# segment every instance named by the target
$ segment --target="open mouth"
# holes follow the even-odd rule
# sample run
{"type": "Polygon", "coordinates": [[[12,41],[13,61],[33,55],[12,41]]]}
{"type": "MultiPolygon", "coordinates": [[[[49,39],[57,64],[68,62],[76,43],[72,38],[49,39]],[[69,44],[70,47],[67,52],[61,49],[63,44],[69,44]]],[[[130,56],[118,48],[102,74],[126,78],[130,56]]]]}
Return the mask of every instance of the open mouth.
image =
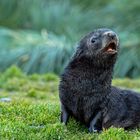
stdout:
{"type": "Polygon", "coordinates": [[[109,42],[111,43],[107,44],[103,50],[105,50],[103,51],[110,54],[114,54],[117,53],[117,49],[116,44],[115,42],[109,42]]]}

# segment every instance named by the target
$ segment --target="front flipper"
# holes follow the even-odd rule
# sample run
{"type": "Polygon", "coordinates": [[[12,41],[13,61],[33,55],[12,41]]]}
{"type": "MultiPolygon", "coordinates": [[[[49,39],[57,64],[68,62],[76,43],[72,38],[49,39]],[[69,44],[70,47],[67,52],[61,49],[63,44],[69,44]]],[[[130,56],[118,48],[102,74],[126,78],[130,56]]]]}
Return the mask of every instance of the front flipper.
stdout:
{"type": "Polygon", "coordinates": [[[69,114],[64,105],[62,103],[61,105],[61,119],[60,117],[62,124],[63,122],[66,126],[70,115],[69,114]]]}
{"type": "Polygon", "coordinates": [[[90,133],[95,132],[95,133],[98,132],[102,131],[102,127],[101,116],[101,112],[98,112],[95,117],[91,120],[90,125],[88,129],[90,133]]]}

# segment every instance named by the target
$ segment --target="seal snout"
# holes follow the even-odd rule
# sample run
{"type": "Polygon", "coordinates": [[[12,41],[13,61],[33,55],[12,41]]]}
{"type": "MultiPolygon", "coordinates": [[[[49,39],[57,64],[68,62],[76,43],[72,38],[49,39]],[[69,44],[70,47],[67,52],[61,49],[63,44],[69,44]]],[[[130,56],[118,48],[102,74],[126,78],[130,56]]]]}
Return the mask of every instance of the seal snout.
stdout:
{"type": "Polygon", "coordinates": [[[115,39],[117,35],[113,32],[111,30],[109,33],[108,31],[106,35],[113,40],[115,39]]]}
{"type": "Polygon", "coordinates": [[[118,38],[116,33],[110,30],[111,31],[107,31],[103,33],[104,40],[103,43],[103,47],[104,45],[103,51],[108,53],[109,54],[116,54],[118,49],[117,50],[118,44],[118,38]]]}
{"type": "Polygon", "coordinates": [[[115,32],[111,31],[106,31],[106,33],[105,31],[103,35],[107,37],[112,40],[118,40],[117,34],[115,32]]]}

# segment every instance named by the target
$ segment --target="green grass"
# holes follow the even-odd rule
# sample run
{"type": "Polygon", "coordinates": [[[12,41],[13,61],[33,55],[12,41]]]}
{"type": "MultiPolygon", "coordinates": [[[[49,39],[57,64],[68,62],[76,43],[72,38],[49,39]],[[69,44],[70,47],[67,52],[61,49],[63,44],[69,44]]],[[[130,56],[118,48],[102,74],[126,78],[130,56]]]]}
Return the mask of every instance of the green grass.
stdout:
{"type": "MultiPolygon", "coordinates": [[[[60,74],[66,65],[73,53],[76,48],[79,39],[76,39],[75,43],[72,43],[69,38],[64,35],[64,34],[60,36],[53,34],[50,32],[47,31],[49,30],[44,29],[40,32],[35,31],[31,30],[13,30],[6,28],[0,26],[0,72],[4,71],[8,68],[13,65],[13,64],[18,66],[23,71],[27,74],[37,73],[42,74],[48,72],[52,72],[58,74],[60,74]]],[[[120,36],[121,44],[120,51],[115,69],[115,77],[121,77],[119,78],[128,77],[135,78],[139,76],[140,76],[140,64],[139,62],[140,58],[140,54],[139,39],[137,35],[130,34],[128,32],[124,33],[120,32],[117,34],[120,36]],[[124,60],[126,60],[125,63],[125,68],[124,65],[124,60]],[[129,55],[129,60],[128,58],[129,55]],[[129,38],[128,37],[129,34],[129,38]]],[[[75,38],[74,35],[73,38],[75,38]]]]}
{"type": "MultiPolygon", "coordinates": [[[[72,118],[70,120],[67,127],[60,123],[60,108],[58,94],[58,87],[59,79],[56,75],[52,74],[48,74],[40,75],[36,74],[30,75],[24,75],[20,70],[13,66],[13,67],[9,69],[5,72],[0,74],[0,99],[7,98],[12,100],[8,102],[4,102],[0,101],[0,139],[3,140],[7,139],[18,140],[53,140],[61,139],[74,140],[91,140],[95,139],[102,140],[135,140],[140,139],[140,130],[128,131],[124,131],[123,129],[111,128],[109,130],[105,130],[100,134],[90,134],[85,127],[77,122],[72,118]]],[[[121,79],[113,80],[113,84],[125,88],[130,88],[135,90],[140,91],[140,80],[121,79]]]]}
{"type": "Polygon", "coordinates": [[[57,36],[51,33],[48,33],[45,29],[40,32],[33,31],[29,30],[11,30],[6,28],[0,27],[0,71],[4,71],[12,65],[17,65],[23,71],[28,74],[36,73],[40,73],[40,74],[48,72],[61,73],[61,72],[69,59],[74,49],[68,40],[63,36],[57,36]]]}
{"type": "Polygon", "coordinates": [[[112,29],[119,35],[120,41],[120,55],[118,59],[115,71],[115,76],[123,78],[126,77],[137,78],[140,74],[140,62],[139,64],[140,56],[140,23],[140,16],[139,12],[140,2],[139,0],[124,0],[122,3],[122,0],[118,0],[114,1],[110,0],[92,0],[94,1],[88,0],[84,1],[78,0],[10,0],[0,0],[0,21],[0,71],[3,71],[15,63],[19,67],[25,72],[29,74],[36,72],[39,73],[53,72],[58,74],[62,71],[73,51],[72,47],[79,41],[81,37],[95,29],[103,27],[112,29]],[[123,66],[125,61],[125,67],[123,66]],[[50,34],[53,33],[54,35],[50,34]]]}

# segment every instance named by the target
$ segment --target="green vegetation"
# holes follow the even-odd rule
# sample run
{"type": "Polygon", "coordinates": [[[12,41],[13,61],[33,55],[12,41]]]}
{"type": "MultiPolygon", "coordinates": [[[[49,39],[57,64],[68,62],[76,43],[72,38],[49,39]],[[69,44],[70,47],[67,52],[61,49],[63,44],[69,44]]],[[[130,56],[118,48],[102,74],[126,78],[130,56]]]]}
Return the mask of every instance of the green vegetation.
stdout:
{"type": "Polygon", "coordinates": [[[140,56],[140,30],[139,32],[140,26],[139,22],[140,20],[140,16],[139,12],[140,2],[139,0],[131,1],[133,0],[119,0],[115,1],[109,0],[104,1],[100,0],[92,1],[88,0],[84,1],[78,0],[34,0],[1,0],[0,3],[0,22],[0,50],[1,48],[0,57],[0,72],[6,69],[13,64],[18,65],[24,72],[29,73],[37,73],[54,72],[60,74],[63,68],[67,62],[73,51],[73,47],[78,40],[86,33],[91,31],[96,28],[103,27],[111,28],[117,32],[120,38],[121,44],[120,55],[115,70],[115,77],[124,77],[137,78],[140,74],[140,62],[139,64],[140,56]]]}
{"type": "Polygon", "coordinates": [[[70,46],[69,40],[68,42],[64,37],[58,37],[52,34],[48,34],[46,30],[42,30],[42,32],[38,33],[34,31],[25,31],[21,30],[15,31],[9,29],[1,28],[0,29],[0,50],[1,48],[0,55],[0,71],[4,71],[5,70],[9,67],[14,64],[21,68],[24,72],[28,74],[35,73],[40,73],[51,72],[60,73],[63,69],[71,55],[73,49],[74,48],[70,46]]]}
{"type": "MultiPolygon", "coordinates": [[[[35,140],[42,139],[47,139],[49,140],[56,139],[79,140],[77,139],[86,140],[90,140],[95,139],[102,140],[136,140],[140,138],[140,130],[129,131],[125,131],[122,129],[110,128],[109,130],[105,130],[100,134],[89,134],[86,128],[82,125],[77,122],[72,118],[70,120],[67,126],[62,125],[59,120],[60,114],[60,110],[58,94],[58,87],[59,79],[57,75],[51,74],[46,74],[42,75],[34,74],[28,76],[24,74],[18,69],[14,66],[5,72],[0,74],[0,133],[0,140],[11,139],[18,139],[22,140],[31,139],[35,140]],[[4,100],[9,98],[10,100],[4,102],[4,100]]],[[[140,79],[135,80],[123,79],[125,80],[118,79],[113,81],[113,84],[125,88],[132,88],[140,92],[140,79]]]]}
{"type": "Polygon", "coordinates": [[[87,0],[85,1],[77,0],[0,0],[0,140],[11,139],[18,140],[24,140],[28,139],[39,140],[63,139],[74,140],[80,139],[87,140],[95,139],[102,140],[135,140],[140,139],[140,130],[129,131],[125,131],[122,129],[111,128],[100,134],[89,134],[86,128],[71,118],[67,127],[60,123],[59,119],[60,113],[58,90],[59,77],[51,73],[59,74],[61,73],[71,56],[79,39],[87,33],[97,28],[104,27],[113,29],[119,35],[121,44],[119,57],[115,69],[115,78],[128,77],[123,80],[119,79],[114,80],[112,84],[125,88],[130,88],[140,92],[140,39],[140,16],[139,12],[140,2],[139,0],[131,1],[133,0],[118,0],[114,1],[110,0],[87,0]],[[129,78],[138,78],[134,80],[130,80],[129,78]]]}

